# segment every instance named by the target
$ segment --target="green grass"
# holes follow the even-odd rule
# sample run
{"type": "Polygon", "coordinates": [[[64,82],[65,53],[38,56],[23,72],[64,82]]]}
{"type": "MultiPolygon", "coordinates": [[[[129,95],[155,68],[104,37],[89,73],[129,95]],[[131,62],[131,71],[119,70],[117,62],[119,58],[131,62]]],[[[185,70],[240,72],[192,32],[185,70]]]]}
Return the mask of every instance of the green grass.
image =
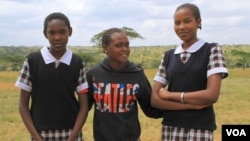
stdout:
{"type": "MultiPolygon", "coordinates": [[[[250,69],[229,69],[229,77],[222,81],[222,85],[221,92],[218,102],[214,106],[216,115],[217,129],[215,132],[215,141],[221,141],[221,124],[250,124],[250,114],[249,110],[250,106],[250,95],[249,97],[250,89],[249,90],[250,82],[250,69]]],[[[0,132],[0,141],[27,141],[29,138],[29,134],[27,130],[24,126],[18,112],[18,105],[19,89],[14,86],[16,80],[19,72],[0,72],[0,121],[1,125],[0,132]]],[[[142,129],[142,133],[141,137],[142,141],[159,141],[161,133],[161,119],[152,119],[148,118],[140,111],[139,115],[142,129]]],[[[93,141],[92,134],[92,122],[93,110],[91,110],[85,125],[84,125],[83,129],[85,141],[93,141]]],[[[153,77],[158,69],[145,70],[145,71],[152,84],[153,77]]]]}

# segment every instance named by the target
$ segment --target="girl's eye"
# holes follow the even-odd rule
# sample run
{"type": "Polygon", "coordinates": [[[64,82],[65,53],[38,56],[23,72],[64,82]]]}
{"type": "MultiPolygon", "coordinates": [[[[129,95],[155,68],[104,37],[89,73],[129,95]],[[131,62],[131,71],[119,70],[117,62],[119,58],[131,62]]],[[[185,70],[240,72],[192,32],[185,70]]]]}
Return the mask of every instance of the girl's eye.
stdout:
{"type": "Polygon", "coordinates": [[[115,45],[117,48],[121,48],[124,47],[128,48],[129,46],[129,42],[125,43],[119,43],[115,45]]]}
{"type": "Polygon", "coordinates": [[[56,33],[52,31],[49,31],[48,34],[53,35],[56,33]]]}
{"type": "Polygon", "coordinates": [[[51,36],[57,34],[64,35],[68,32],[65,30],[61,30],[57,32],[55,31],[50,30],[52,31],[48,31],[48,34],[51,35],[51,36]]]}
{"type": "Polygon", "coordinates": [[[60,34],[66,34],[66,30],[62,30],[61,32],[60,30],[60,34]]]}
{"type": "Polygon", "coordinates": [[[122,46],[122,44],[117,44],[116,47],[121,48],[122,46]]]}
{"type": "Polygon", "coordinates": [[[181,23],[179,21],[175,21],[175,25],[179,25],[181,23]]]}
{"type": "Polygon", "coordinates": [[[190,23],[192,21],[190,20],[185,20],[184,23],[190,23]]]}

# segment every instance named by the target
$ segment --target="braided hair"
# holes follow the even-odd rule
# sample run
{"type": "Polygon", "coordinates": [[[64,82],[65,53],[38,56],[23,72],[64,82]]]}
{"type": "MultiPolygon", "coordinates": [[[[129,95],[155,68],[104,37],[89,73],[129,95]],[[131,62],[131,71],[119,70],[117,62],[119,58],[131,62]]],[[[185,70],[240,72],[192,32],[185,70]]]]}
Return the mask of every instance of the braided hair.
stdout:
{"type": "Polygon", "coordinates": [[[118,32],[119,33],[124,33],[124,31],[120,28],[112,28],[105,30],[102,37],[102,47],[104,45],[108,45],[110,43],[111,39],[111,34],[118,32]]]}

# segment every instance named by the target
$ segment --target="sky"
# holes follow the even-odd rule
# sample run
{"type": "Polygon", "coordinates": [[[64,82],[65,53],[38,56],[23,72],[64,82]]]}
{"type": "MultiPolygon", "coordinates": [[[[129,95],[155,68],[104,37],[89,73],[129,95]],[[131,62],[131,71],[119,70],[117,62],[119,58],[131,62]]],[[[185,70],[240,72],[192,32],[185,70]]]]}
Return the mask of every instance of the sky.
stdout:
{"type": "Polygon", "coordinates": [[[90,41],[92,37],[106,29],[113,27],[128,27],[133,29],[145,38],[143,39],[130,40],[130,46],[136,46],[175,45],[181,43],[180,39],[176,35],[173,28],[174,24],[173,15],[177,6],[187,2],[195,4],[199,7],[201,13],[202,23],[202,30],[198,30],[198,37],[207,42],[216,42],[220,44],[250,44],[250,0],[163,0],[0,0],[0,46],[49,46],[48,40],[43,36],[43,23],[46,16],[53,12],[63,12],[69,19],[74,32],[69,39],[68,46],[90,46],[94,45],[90,41]]]}

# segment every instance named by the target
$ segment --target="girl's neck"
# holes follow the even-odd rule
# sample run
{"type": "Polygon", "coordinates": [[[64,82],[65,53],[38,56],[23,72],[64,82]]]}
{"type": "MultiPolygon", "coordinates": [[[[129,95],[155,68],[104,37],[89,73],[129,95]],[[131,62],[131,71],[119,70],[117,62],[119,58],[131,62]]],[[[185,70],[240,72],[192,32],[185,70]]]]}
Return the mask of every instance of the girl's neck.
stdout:
{"type": "Polygon", "coordinates": [[[66,50],[61,51],[57,51],[50,48],[49,49],[50,52],[53,56],[54,57],[58,60],[61,58],[66,51],[66,50]]]}
{"type": "Polygon", "coordinates": [[[109,66],[115,71],[119,71],[123,69],[125,65],[125,63],[120,63],[109,61],[109,66]]]}
{"type": "Polygon", "coordinates": [[[198,41],[198,38],[196,38],[192,40],[185,41],[182,43],[182,47],[185,51],[186,50],[193,44],[198,41]]]}

